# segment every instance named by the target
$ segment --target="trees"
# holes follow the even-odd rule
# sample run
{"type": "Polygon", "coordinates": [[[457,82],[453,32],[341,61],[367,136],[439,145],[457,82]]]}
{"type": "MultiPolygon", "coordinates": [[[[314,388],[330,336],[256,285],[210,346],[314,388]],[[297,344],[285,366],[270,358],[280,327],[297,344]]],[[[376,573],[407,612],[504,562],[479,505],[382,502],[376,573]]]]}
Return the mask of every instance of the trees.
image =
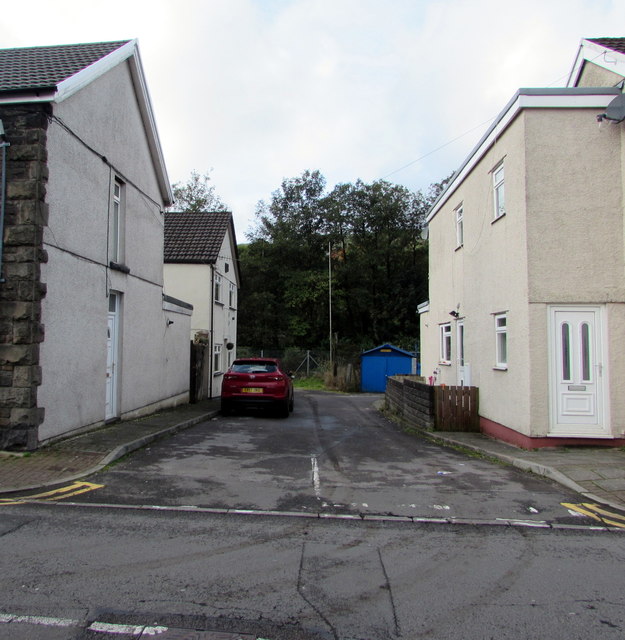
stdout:
{"type": "Polygon", "coordinates": [[[179,182],[172,185],[172,189],[175,202],[173,206],[177,211],[188,212],[213,211],[229,211],[228,207],[215,192],[215,187],[209,184],[210,180],[209,173],[201,175],[197,171],[192,171],[189,180],[184,183],[179,182]]]}
{"type": "Polygon", "coordinates": [[[239,306],[239,343],[258,348],[314,347],[329,346],[329,315],[328,278],[332,276],[332,327],[341,343],[349,343],[358,349],[371,347],[387,341],[412,350],[418,338],[417,305],[427,299],[427,243],[421,238],[426,212],[447,181],[432,186],[426,195],[382,180],[367,184],[361,181],[337,185],[328,193],[325,189],[326,182],[319,171],[307,171],[298,177],[284,180],[269,203],[260,202],[257,211],[257,226],[249,235],[250,242],[240,254],[243,283],[239,306]],[[262,325],[257,315],[261,307],[262,325]]]}

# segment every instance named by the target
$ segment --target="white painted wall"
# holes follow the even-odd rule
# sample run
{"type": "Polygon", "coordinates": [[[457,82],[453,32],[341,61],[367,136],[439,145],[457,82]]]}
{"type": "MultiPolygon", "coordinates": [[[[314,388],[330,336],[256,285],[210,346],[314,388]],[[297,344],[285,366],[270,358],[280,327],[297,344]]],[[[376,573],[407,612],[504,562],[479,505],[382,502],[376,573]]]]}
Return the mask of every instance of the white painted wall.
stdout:
{"type": "Polygon", "coordinates": [[[45,408],[45,418],[39,432],[42,441],[85,427],[100,424],[104,419],[108,294],[112,289],[122,294],[119,376],[119,408],[121,416],[159,403],[172,404],[188,397],[189,316],[177,313],[173,331],[165,327],[168,314],[162,306],[163,206],[127,63],[123,63],[53,108],[55,114],[75,135],[53,120],[48,128],[48,155],[49,177],[46,199],[49,205],[49,224],[44,233],[44,246],[50,258],[41,273],[48,290],[42,305],[42,321],[45,327],[45,340],[41,347],[43,381],[38,393],[38,404],[45,408]],[[107,252],[110,194],[115,173],[107,163],[112,164],[126,182],[125,253],[123,262],[130,270],[129,275],[110,270],[107,252]],[[108,163],[88,148],[107,158],[108,163]]]}
{"type": "Polygon", "coordinates": [[[189,263],[167,263],[164,268],[165,292],[169,295],[193,304],[190,335],[192,340],[198,331],[207,331],[214,344],[221,346],[221,367],[212,374],[211,388],[207,390],[213,398],[221,394],[221,385],[223,374],[236,356],[238,291],[239,287],[238,272],[235,261],[236,257],[235,240],[228,231],[225,236],[215,265],[209,265],[189,263]],[[214,290],[213,283],[214,274],[219,274],[222,279],[222,301],[213,301],[214,290]],[[229,286],[234,285],[234,302],[230,305],[229,286]],[[229,343],[235,346],[230,350],[225,346],[229,343]]]}

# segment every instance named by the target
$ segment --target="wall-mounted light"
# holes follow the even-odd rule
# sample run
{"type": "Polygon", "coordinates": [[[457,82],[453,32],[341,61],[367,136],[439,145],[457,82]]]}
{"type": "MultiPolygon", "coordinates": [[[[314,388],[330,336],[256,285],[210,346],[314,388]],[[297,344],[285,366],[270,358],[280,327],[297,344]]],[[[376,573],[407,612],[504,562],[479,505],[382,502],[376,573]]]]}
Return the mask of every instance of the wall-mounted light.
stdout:
{"type": "Polygon", "coordinates": [[[459,316],[460,315],[458,311],[457,310],[453,310],[449,312],[449,316],[450,315],[457,319],[459,316]]]}

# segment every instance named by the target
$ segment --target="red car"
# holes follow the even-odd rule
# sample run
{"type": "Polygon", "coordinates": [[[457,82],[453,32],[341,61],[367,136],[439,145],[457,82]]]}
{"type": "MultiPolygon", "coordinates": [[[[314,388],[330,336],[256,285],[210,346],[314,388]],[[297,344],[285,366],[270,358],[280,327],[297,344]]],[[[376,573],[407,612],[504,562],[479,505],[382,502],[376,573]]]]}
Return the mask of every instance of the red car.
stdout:
{"type": "Polygon", "coordinates": [[[221,414],[226,414],[236,407],[265,407],[275,409],[281,417],[287,417],[294,407],[294,395],[292,379],[291,375],[282,370],[279,360],[272,358],[242,358],[234,361],[232,365],[224,375],[222,383],[221,398],[221,414]]]}

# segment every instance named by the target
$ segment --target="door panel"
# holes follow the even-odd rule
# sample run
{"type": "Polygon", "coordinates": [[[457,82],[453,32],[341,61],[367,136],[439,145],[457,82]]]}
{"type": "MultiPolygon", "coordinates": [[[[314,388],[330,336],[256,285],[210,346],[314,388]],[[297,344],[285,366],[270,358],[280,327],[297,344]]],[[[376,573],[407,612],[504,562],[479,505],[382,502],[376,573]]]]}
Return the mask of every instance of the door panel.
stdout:
{"type": "Polygon", "coordinates": [[[603,363],[602,316],[600,307],[553,307],[550,312],[551,360],[550,388],[551,398],[551,435],[586,437],[602,437],[609,436],[604,395],[605,389],[603,363]]]}

